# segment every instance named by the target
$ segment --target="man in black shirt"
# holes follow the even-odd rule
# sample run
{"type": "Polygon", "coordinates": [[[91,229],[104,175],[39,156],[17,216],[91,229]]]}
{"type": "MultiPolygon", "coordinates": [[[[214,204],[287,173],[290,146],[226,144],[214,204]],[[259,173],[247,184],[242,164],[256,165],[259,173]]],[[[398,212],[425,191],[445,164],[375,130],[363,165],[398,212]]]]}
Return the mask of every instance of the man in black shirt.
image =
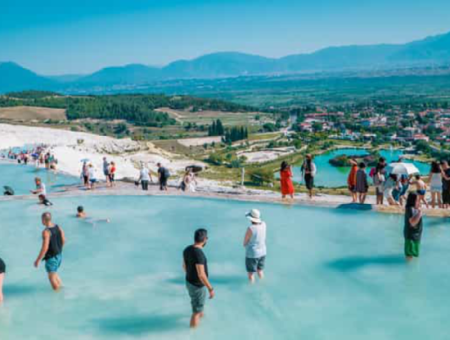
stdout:
{"type": "Polygon", "coordinates": [[[162,166],[161,163],[157,163],[158,170],[158,174],[160,186],[160,190],[163,191],[167,191],[167,183],[168,179],[170,176],[168,169],[162,166]]]}
{"type": "Polygon", "coordinates": [[[186,286],[191,299],[192,311],[193,312],[190,323],[190,328],[196,328],[199,324],[200,320],[204,315],[203,311],[206,298],[206,290],[208,288],[210,300],[215,296],[214,290],[209,281],[208,276],[208,269],[206,256],[202,250],[206,244],[208,239],[207,232],[205,229],[198,229],[195,233],[194,239],[195,243],[184,250],[183,255],[183,267],[186,274],[186,286]]]}
{"type": "Polygon", "coordinates": [[[56,291],[62,287],[62,281],[57,273],[62,261],[62,253],[63,247],[66,241],[64,231],[57,225],[52,222],[52,215],[48,212],[42,213],[42,223],[45,228],[42,234],[42,246],[34,265],[37,269],[41,261],[45,260],[45,268],[48,274],[48,277],[52,287],[56,291]]]}

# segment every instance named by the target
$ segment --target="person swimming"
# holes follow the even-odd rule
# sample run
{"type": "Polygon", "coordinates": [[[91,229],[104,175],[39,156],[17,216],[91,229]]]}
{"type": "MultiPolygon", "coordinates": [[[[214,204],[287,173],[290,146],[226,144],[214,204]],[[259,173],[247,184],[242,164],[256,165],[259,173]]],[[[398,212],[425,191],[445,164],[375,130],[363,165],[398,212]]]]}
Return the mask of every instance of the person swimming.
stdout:
{"type": "Polygon", "coordinates": [[[78,206],[77,209],[76,218],[81,219],[95,226],[96,223],[100,223],[104,222],[105,223],[109,223],[110,221],[111,220],[107,218],[105,219],[95,219],[88,217],[85,211],[83,206],[78,206]]]}

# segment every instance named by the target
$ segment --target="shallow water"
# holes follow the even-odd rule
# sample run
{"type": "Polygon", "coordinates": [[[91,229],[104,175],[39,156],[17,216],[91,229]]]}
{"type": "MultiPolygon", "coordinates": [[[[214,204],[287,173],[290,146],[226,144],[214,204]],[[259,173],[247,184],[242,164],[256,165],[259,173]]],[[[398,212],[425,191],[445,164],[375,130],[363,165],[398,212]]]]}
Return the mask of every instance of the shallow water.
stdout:
{"type": "MultiPolygon", "coordinates": [[[[358,155],[366,155],[368,152],[364,149],[337,149],[315,157],[314,160],[318,170],[315,180],[315,186],[334,187],[347,186],[347,178],[351,167],[338,167],[332,166],[329,162],[329,160],[337,156],[345,154],[358,155]]],[[[397,161],[402,154],[402,151],[398,150],[382,150],[380,153],[381,156],[385,157],[388,163],[395,161],[397,161]]],[[[428,164],[415,161],[405,160],[403,161],[406,162],[413,163],[419,170],[421,174],[427,175],[430,170],[430,165],[428,164]]],[[[301,166],[293,166],[294,176],[294,182],[304,182],[301,176],[301,166]]],[[[368,167],[368,172],[371,170],[368,167]]]]}
{"type": "Polygon", "coordinates": [[[35,177],[40,177],[46,185],[48,192],[55,192],[61,190],[61,186],[81,183],[79,179],[74,177],[48,171],[43,168],[36,169],[34,166],[30,165],[26,166],[22,165],[4,163],[0,163],[0,192],[3,193],[3,186],[9,186],[13,188],[16,195],[28,194],[30,190],[34,190],[35,186],[34,181],[35,177]]]}
{"type": "Polygon", "coordinates": [[[426,220],[420,261],[407,267],[403,260],[402,217],[398,216],[344,209],[326,209],[174,197],[90,197],[57,199],[51,209],[57,222],[64,228],[68,241],[60,274],[66,286],[61,293],[52,293],[43,268],[34,269],[33,262],[39,250],[41,228],[38,216],[45,210],[33,201],[0,202],[0,255],[8,265],[5,287],[5,303],[0,308],[0,340],[30,339],[258,339],[425,339],[447,339],[448,291],[450,276],[448,260],[449,229],[445,220],[426,220]],[[192,334],[188,328],[190,308],[181,267],[181,252],[191,242],[194,229],[205,226],[209,231],[209,243],[205,250],[209,260],[211,280],[216,290],[217,298],[207,302],[205,319],[199,330],[192,334]],[[268,224],[267,279],[253,286],[247,285],[242,241],[247,225],[244,213],[254,207],[259,208],[268,224]],[[93,218],[110,218],[112,222],[93,225],[73,218],[75,209],[81,203],[93,218]]]}

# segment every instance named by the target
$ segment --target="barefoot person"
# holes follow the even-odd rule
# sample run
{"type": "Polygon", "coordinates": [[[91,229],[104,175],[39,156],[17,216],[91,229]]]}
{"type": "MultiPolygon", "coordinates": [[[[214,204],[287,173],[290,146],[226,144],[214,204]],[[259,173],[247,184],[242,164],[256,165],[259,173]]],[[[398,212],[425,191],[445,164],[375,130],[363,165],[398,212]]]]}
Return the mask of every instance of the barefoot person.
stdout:
{"type": "Polygon", "coordinates": [[[285,161],[284,160],[281,164],[280,171],[280,180],[282,199],[286,198],[286,196],[289,196],[292,200],[294,197],[294,188],[292,180],[293,175],[292,174],[292,169],[290,165],[285,161]]]}
{"type": "Polygon", "coordinates": [[[46,197],[47,196],[46,187],[45,185],[39,177],[37,177],[36,176],[35,181],[36,188],[37,189],[29,191],[33,194],[38,195],[42,195],[46,197]]]}
{"type": "Polygon", "coordinates": [[[3,283],[6,270],[6,266],[3,260],[0,257],[0,303],[2,303],[3,299],[3,283]]]}
{"type": "Polygon", "coordinates": [[[443,182],[442,170],[441,166],[438,162],[434,161],[431,165],[431,171],[429,177],[430,188],[431,194],[431,203],[433,209],[436,206],[442,209],[442,190],[443,182]]]}
{"type": "Polygon", "coordinates": [[[206,299],[206,289],[208,289],[210,299],[214,298],[215,295],[214,290],[208,279],[208,272],[207,259],[203,251],[203,249],[207,243],[208,239],[207,232],[205,229],[198,229],[195,233],[194,240],[194,244],[187,247],[183,253],[183,267],[186,274],[186,285],[191,301],[192,311],[192,315],[190,323],[190,328],[196,328],[199,324],[200,320],[204,315],[204,307],[206,299]]]}
{"type": "Polygon", "coordinates": [[[161,165],[161,163],[157,163],[158,171],[158,173],[160,188],[161,191],[166,191],[168,190],[167,185],[168,180],[170,176],[169,170],[161,165]]]}
{"type": "Polygon", "coordinates": [[[422,180],[420,175],[416,173],[415,177],[415,181],[412,181],[411,184],[415,184],[416,185],[416,189],[420,202],[424,204],[428,209],[428,203],[425,198],[426,194],[426,191],[427,187],[424,181],[422,180]]]}
{"type": "Polygon", "coordinates": [[[419,197],[417,193],[411,192],[408,196],[406,204],[405,213],[404,237],[405,239],[405,256],[408,261],[413,259],[413,257],[419,257],[420,249],[420,243],[423,229],[422,214],[420,201],[419,197]]]}
{"type": "Polygon", "coordinates": [[[103,171],[105,178],[107,187],[111,186],[110,177],[110,164],[105,156],[103,159],[103,171]]]}
{"type": "Polygon", "coordinates": [[[356,180],[357,176],[358,166],[356,161],[352,159],[348,160],[351,164],[351,169],[347,179],[347,183],[348,189],[352,197],[352,203],[356,203],[357,201],[356,184],[356,180]]]}
{"type": "Polygon", "coordinates": [[[303,175],[306,187],[307,188],[309,197],[311,198],[313,197],[314,179],[315,176],[317,171],[315,164],[313,163],[313,159],[311,154],[308,154],[301,168],[303,175]]]}
{"type": "Polygon", "coordinates": [[[45,267],[52,287],[55,291],[61,288],[62,282],[57,273],[62,261],[62,253],[63,247],[66,241],[62,228],[52,222],[52,214],[46,211],[42,216],[42,223],[45,228],[42,234],[42,246],[38,256],[34,263],[34,267],[38,268],[41,261],[45,260],[45,267]]]}
{"type": "Polygon", "coordinates": [[[259,210],[253,209],[246,216],[251,222],[251,226],[247,230],[245,235],[243,244],[246,250],[246,268],[250,284],[255,282],[254,274],[257,273],[260,279],[264,279],[264,272],[266,253],[267,253],[266,246],[266,224],[261,219],[261,215],[259,210]]]}
{"type": "Polygon", "coordinates": [[[360,204],[364,204],[365,202],[369,186],[368,183],[367,175],[366,170],[366,166],[364,162],[359,163],[359,168],[356,175],[356,191],[358,195],[358,199],[360,204]]]}

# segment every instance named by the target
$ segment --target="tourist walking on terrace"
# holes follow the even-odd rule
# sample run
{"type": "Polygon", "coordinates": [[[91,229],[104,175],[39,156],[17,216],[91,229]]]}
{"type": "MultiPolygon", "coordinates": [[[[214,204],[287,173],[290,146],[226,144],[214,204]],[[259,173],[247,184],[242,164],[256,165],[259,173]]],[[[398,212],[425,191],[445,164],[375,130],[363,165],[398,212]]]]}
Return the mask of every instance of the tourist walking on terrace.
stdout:
{"type": "Polygon", "coordinates": [[[52,214],[46,211],[42,216],[42,223],[45,228],[42,234],[42,246],[38,256],[33,265],[38,268],[41,261],[45,260],[45,268],[48,274],[48,277],[52,287],[55,291],[62,287],[62,281],[57,273],[62,261],[62,253],[63,247],[66,241],[62,228],[52,222],[52,214]]]}
{"type": "Polygon", "coordinates": [[[439,208],[442,208],[442,195],[441,197],[442,189],[442,182],[443,180],[442,171],[441,167],[439,163],[435,161],[433,161],[431,165],[431,171],[429,177],[430,188],[431,194],[431,205],[433,209],[437,204],[439,208]]]}
{"type": "Polygon", "coordinates": [[[84,161],[82,167],[81,176],[83,180],[84,186],[87,188],[89,188],[89,167],[87,161],[84,161]]]}
{"type": "Polygon", "coordinates": [[[414,181],[410,181],[410,184],[415,184],[416,186],[416,191],[420,201],[422,203],[428,208],[428,203],[425,198],[426,194],[426,191],[427,187],[424,181],[422,180],[420,175],[418,174],[415,175],[415,179],[414,181]]]}
{"type": "Polygon", "coordinates": [[[404,248],[405,256],[408,261],[413,259],[413,257],[419,257],[420,249],[420,243],[423,229],[422,214],[420,201],[419,197],[417,193],[411,192],[408,196],[406,204],[405,213],[404,230],[405,246],[404,248]]]}
{"type": "Polygon", "coordinates": [[[115,186],[115,179],[116,167],[115,162],[111,161],[109,169],[109,177],[110,185],[111,187],[115,186]]]}
{"type": "Polygon", "coordinates": [[[150,181],[153,182],[152,179],[151,174],[148,168],[146,168],[143,164],[141,168],[137,186],[140,183],[143,191],[148,191],[148,186],[150,181]]]}
{"type": "Polygon", "coordinates": [[[2,303],[3,299],[3,283],[5,275],[6,270],[6,266],[3,260],[0,257],[0,303],[2,303]]]}
{"type": "Polygon", "coordinates": [[[209,281],[207,259],[203,251],[208,241],[207,230],[203,229],[199,229],[195,231],[194,240],[194,244],[187,247],[183,253],[183,268],[186,274],[186,287],[191,300],[192,311],[192,315],[190,323],[190,328],[196,328],[199,324],[200,320],[204,315],[204,307],[206,299],[206,288],[209,292],[209,297],[210,299],[214,298],[215,294],[214,290],[209,281]]]}
{"type": "Polygon", "coordinates": [[[267,250],[266,249],[266,224],[261,219],[261,215],[259,210],[253,209],[246,216],[251,222],[250,228],[248,227],[245,235],[243,244],[246,250],[246,258],[245,263],[250,283],[254,283],[255,279],[254,276],[256,272],[261,280],[264,278],[264,269],[267,250]]]}
{"type": "Polygon", "coordinates": [[[92,164],[89,164],[88,169],[89,185],[88,189],[91,190],[93,190],[97,181],[95,173],[95,170],[92,164]]]}
{"type": "Polygon", "coordinates": [[[169,170],[161,165],[161,163],[157,163],[158,171],[158,175],[160,187],[161,192],[162,191],[166,191],[168,190],[167,185],[168,180],[170,176],[170,174],[169,170]]]}
{"type": "Polygon", "coordinates": [[[308,154],[301,168],[302,174],[304,178],[306,187],[307,188],[309,197],[312,198],[313,196],[314,180],[315,174],[316,176],[317,170],[315,165],[313,162],[313,158],[311,154],[308,154]]]}
{"type": "Polygon", "coordinates": [[[290,196],[292,200],[294,197],[294,186],[292,180],[293,175],[291,166],[285,161],[284,160],[281,164],[280,173],[280,182],[282,198],[286,198],[286,196],[290,196]]]}
{"type": "Polygon", "coordinates": [[[447,161],[441,161],[442,175],[442,194],[443,208],[447,209],[450,205],[450,168],[447,161]]]}
{"type": "Polygon", "coordinates": [[[376,204],[379,205],[383,205],[384,201],[383,188],[385,180],[385,173],[384,168],[385,166],[381,164],[378,164],[375,169],[375,171],[373,177],[373,183],[375,187],[376,199],[376,204]]]}
{"type": "Polygon", "coordinates": [[[393,193],[396,188],[398,188],[398,178],[396,174],[390,174],[389,176],[384,183],[383,188],[383,194],[389,205],[398,205],[399,203],[395,201],[394,196],[393,198],[393,193]]]}
{"type": "Polygon", "coordinates": [[[360,204],[364,204],[366,199],[367,194],[369,187],[366,170],[366,166],[364,162],[359,163],[359,168],[356,175],[356,191],[358,195],[358,199],[360,204]]]}
{"type": "Polygon", "coordinates": [[[111,186],[110,177],[110,166],[109,162],[108,162],[106,157],[103,157],[103,171],[105,178],[107,187],[111,186]]]}
{"type": "Polygon", "coordinates": [[[188,168],[183,176],[182,181],[180,185],[181,190],[184,192],[186,191],[195,192],[196,190],[195,188],[197,184],[197,182],[195,178],[195,175],[192,169],[188,168]]]}
{"type": "Polygon", "coordinates": [[[348,160],[351,164],[351,169],[349,174],[347,180],[348,189],[352,197],[352,203],[356,203],[357,201],[356,184],[356,180],[358,168],[357,162],[352,159],[348,160]]]}

